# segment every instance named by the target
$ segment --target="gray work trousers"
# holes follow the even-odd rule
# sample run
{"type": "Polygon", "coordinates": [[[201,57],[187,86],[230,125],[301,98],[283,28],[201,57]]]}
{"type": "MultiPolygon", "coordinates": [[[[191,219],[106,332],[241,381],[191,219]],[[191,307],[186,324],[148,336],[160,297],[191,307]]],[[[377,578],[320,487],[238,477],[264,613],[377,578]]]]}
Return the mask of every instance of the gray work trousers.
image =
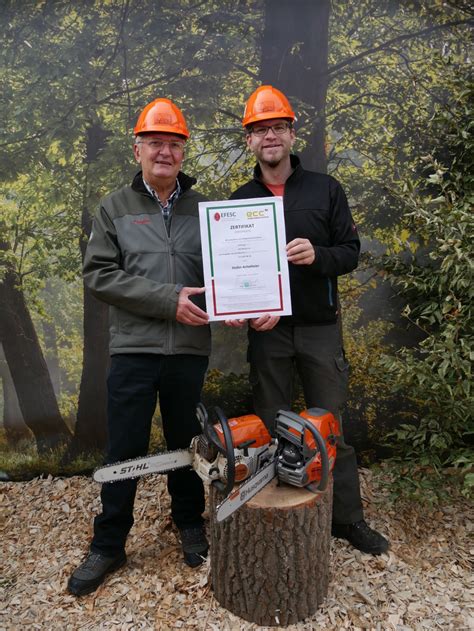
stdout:
{"type": "MultiPolygon", "coordinates": [[[[273,434],[276,412],[280,409],[290,410],[293,394],[295,370],[299,373],[307,408],[318,407],[329,410],[341,421],[341,410],[347,398],[349,367],[342,348],[339,324],[316,326],[296,326],[280,325],[269,331],[257,332],[249,327],[249,342],[250,380],[255,411],[273,434]]],[[[337,446],[337,453],[334,471],[333,522],[340,524],[352,523],[363,519],[357,463],[354,448],[346,444],[342,435],[337,446]]]]}

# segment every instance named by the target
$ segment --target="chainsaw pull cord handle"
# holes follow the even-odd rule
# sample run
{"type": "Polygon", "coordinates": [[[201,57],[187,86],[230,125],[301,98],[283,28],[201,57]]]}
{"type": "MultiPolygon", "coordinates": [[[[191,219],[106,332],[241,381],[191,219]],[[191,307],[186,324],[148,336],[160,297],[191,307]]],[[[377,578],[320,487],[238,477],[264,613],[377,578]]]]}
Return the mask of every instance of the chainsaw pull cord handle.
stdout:
{"type": "Polygon", "coordinates": [[[303,419],[305,428],[311,432],[317,444],[321,458],[321,478],[318,485],[316,486],[311,485],[314,491],[319,492],[325,491],[327,487],[329,478],[329,461],[325,442],[319,431],[307,419],[303,419]]]}
{"type": "Polygon", "coordinates": [[[220,441],[216,438],[219,444],[218,450],[225,455],[227,462],[227,481],[226,485],[217,480],[213,482],[220,492],[221,491],[227,495],[232,491],[235,481],[235,456],[232,435],[228,420],[221,408],[215,406],[214,410],[222,427],[224,438],[225,447],[223,447],[220,441]]]}

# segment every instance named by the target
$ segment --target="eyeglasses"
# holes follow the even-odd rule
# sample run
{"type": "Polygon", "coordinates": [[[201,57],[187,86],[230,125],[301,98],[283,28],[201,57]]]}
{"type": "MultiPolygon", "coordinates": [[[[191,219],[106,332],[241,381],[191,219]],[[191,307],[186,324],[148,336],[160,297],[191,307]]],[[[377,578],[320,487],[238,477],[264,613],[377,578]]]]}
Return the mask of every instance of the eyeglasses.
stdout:
{"type": "Polygon", "coordinates": [[[252,127],[249,132],[259,137],[265,137],[270,129],[277,135],[282,135],[290,129],[291,125],[287,123],[278,123],[273,125],[267,126],[262,126],[252,127]]]}
{"type": "Polygon", "coordinates": [[[152,152],[158,152],[163,150],[165,146],[168,146],[171,152],[175,154],[181,154],[184,152],[185,144],[179,141],[175,141],[153,140],[145,141],[137,141],[137,144],[144,144],[148,146],[152,152]]]}

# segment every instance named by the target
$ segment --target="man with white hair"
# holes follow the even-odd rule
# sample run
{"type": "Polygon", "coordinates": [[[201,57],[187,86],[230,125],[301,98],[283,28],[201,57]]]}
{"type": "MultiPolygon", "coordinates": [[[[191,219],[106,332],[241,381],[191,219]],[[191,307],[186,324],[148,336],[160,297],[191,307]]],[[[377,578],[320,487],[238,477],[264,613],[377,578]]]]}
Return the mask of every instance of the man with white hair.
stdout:
{"type": "MultiPolygon", "coordinates": [[[[111,463],[147,455],[151,425],[158,395],[165,439],[169,449],[186,448],[200,429],[196,413],[210,353],[210,331],[205,310],[198,205],[205,198],[191,188],[197,181],[181,171],[188,131],[183,115],[177,106],[168,99],[160,98],[147,105],[140,115],[135,128],[134,156],[141,167],[130,186],[126,186],[104,198],[96,215],[84,262],[84,281],[94,296],[110,305],[110,345],[111,363],[108,381],[108,442],[106,463],[111,463]]],[[[132,479],[102,485],[102,513],[95,518],[93,537],[87,557],[73,573],[68,583],[69,592],[79,596],[93,592],[108,574],[126,563],[125,542],[133,521],[133,510],[137,480],[132,479]]],[[[184,560],[192,568],[202,563],[208,551],[202,516],[205,505],[202,481],[193,470],[184,469],[168,473],[168,489],[171,496],[171,514],[180,534],[184,560]]]]}

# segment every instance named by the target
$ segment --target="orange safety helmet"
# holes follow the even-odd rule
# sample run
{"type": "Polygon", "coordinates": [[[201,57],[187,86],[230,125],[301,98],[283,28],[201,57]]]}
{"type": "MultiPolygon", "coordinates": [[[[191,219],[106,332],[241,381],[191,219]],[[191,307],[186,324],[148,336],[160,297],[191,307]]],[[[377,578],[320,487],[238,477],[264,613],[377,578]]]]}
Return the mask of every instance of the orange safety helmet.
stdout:
{"type": "Polygon", "coordinates": [[[189,132],[183,115],[181,111],[171,100],[164,98],[158,98],[147,105],[140,114],[134,129],[134,134],[137,135],[148,132],[163,132],[177,134],[189,138],[189,132]]]}
{"type": "Polygon", "coordinates": [[[286,96],[279,90],[269,85],[263,85],[256,89],[249,98],[246,104],[242,125],[245,127],[252,123],[259,121],[277,118],[282,118],[294,121],[295,115],[286,96]]]}

